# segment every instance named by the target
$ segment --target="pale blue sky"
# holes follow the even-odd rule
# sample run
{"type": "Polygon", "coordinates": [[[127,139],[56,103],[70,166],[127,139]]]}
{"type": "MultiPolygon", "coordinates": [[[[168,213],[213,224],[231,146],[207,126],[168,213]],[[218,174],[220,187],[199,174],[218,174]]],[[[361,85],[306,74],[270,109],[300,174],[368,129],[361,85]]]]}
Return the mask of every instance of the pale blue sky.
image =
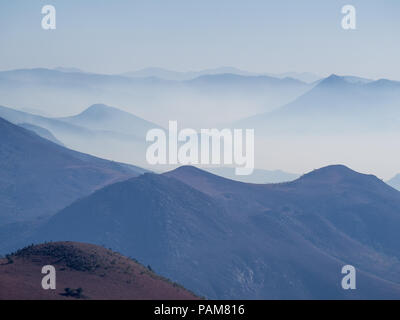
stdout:
{"type": "Polygon", "coordinates": [[[105,73],[118,73],[153,66],[183,71],[226,66],[232,66],[251,71],[264,72],[308,71],[324,75],[332,73],[357,75],[375,78],[383,77],[400,80],[400,66],[398,62],[400,54],[400,1],[396,0],[278,0],[249,0],[245,1],[229,0],[168,0],[164,1],[146,0],[141,1],[129,0],[34,0],[1,0],[0,5],[0,70],[19,68],[64,66],[81,68],[87,71],[105,73]],[[357,31],[347,31],[341,29],[341,9],[344,4],[353,4],[357,10],[357,31]],[[41,30],[41,6],[51,4],[57,8],[57,29],[53,31],[41,30]]]}

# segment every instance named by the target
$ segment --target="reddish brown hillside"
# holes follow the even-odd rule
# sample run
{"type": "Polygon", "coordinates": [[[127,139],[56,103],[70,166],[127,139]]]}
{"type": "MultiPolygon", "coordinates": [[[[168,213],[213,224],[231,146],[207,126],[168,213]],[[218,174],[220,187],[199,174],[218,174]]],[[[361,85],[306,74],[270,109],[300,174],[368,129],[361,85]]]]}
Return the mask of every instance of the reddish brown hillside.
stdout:
{"type": "Polygon", "coordinates": [[[56,242],[27,247],[6,258],[0,259],[0,299],[174,299],[198,299],[195,295],[175,284],[153,273],[149,269],[130,259],[112,251],[95,245],[73,242],[56,242]],[[56,290],[43,290],[41,284],[42,279],[45,275],[41,274],[41,268],[45,265],[53,265],[56,270],[56,290]],[[80,297],[64,296],[66,287],[74,291],[79,288],[83,289],[80,297]]]}

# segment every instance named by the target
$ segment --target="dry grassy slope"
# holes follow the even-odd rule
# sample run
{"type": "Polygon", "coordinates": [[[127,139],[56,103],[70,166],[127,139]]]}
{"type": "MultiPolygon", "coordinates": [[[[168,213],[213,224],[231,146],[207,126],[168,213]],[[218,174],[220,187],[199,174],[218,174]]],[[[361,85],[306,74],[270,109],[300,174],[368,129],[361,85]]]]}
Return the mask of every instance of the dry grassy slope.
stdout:
{"type": "Polygon", "coordinates": [[[77,299],[61,295],[65,288],[78,289],[83,288],[83,299],[198,299],[195,295],[176,284],[170,282],[166,279],[158,276],[145,267],[134,261],[117,253],[99,246],[74,242],[54,242],[27,247],[11,255],[12,263],[8,263],[6,258],[0,260],[0,299],[77,299]],[[44,290],[41,286],[42,277],[41,268],[45,265],[53,265],[56,269],[56,280],[57,286],[56,290],[44,290]]]}

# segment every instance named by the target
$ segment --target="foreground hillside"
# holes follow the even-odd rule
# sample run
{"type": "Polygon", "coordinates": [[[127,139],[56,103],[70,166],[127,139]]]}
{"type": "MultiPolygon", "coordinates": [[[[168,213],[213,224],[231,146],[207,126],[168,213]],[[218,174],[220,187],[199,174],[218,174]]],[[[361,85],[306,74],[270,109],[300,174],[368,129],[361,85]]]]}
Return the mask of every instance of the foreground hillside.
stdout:
{"type": "Polygon", "coordinates": [[[280,184],[259,185],[243,183],[222,178],[192,167],[182,167],[165,175],[147,174],[108,186],[74,203],[58,213],[39,229],[29,241],[66,240],[103,244],[127,255],[133,256],[163,275],[208,298],[237,299],[400,299],[400,236],[398,232],[400,224],[400,193],[373,176],[361,174],[343,166],[330,166],[312,172],[292,182],[280,184]],[[349,263],[357,268],[357,290],[343,290],[341,286],[341,268],[349,263]]]}
{"type": "Polygon", "coordinates": [[[105,248],[88,244],[72,242],[58,242],[42,244],[25,248],[6,258],[0,260],[0,300],[5,299],[198,299],[194,295],[176,284],[158,276],[147,268],[132,260],[105,248]],[[41,268],[45,265],[53,265],[56,270],[56,290],[44,290],[41,286],[42,277],[41,268]],[[69,288],[72,295],[66,295],[66,288],[69,288]],[[79,294],[75,294],[80,287],[79,294]]]}

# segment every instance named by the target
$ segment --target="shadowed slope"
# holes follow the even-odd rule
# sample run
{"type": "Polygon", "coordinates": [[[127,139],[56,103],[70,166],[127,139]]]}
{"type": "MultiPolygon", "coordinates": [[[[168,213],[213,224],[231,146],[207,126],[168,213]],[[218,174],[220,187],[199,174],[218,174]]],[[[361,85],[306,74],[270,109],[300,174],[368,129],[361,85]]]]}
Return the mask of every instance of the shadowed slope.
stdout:
{"type": "Polygon", "coordinates": [[[96,189],[117,181],[141,174],[145,171],[140,168],[105,160],[70,150],[42,138],[28,130],[12,124],[0,118],[0,224],[21,220],[31,219],[40,216],[53,214],[75,200],[92,192],[96,189]]]}
{"type": "Polygon", "coordinates": [[[285,298],[343,299],[354,298],[395,298],[400,296],[400,259],[398,227],[400,223],[400,193],[373,176],[357,173],[343,166],[329,166],[315,171],[289,183],[266,185],[246,184],[222,178],[192,167],[183,167],[163,175],[148,174],[109,186],[71,205],[52,218],[34,237],[34,241],[69,239],[107,245],[153,266],[156,271],[209,298],[245,299],[285,298]],[[359,289],[355,291],[345,291],[340,287],[341,267],[347,264],[356,265],[359,289]]]}

